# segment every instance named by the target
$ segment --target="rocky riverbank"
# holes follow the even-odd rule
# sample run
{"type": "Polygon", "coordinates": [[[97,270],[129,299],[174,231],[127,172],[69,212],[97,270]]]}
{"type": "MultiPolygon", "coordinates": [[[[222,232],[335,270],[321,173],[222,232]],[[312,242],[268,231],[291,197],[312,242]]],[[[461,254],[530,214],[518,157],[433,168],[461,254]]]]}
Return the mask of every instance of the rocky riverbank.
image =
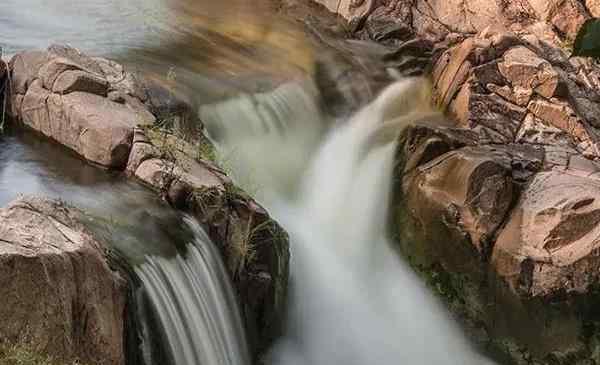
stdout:
{"type": "Polygon", "coordinates": [[[396,181],[392,227],[400,249],[473,330],[473,337],[515,364],[598,364],[598,276],[599,250],[597,209],[599,164],[600,67],[590,59],[568,57],[570,45],[583,22],[599,12],[598,3],[584,1],[438,2],[398,0],[380,2],[366,1],[357,6],[354,2],[342,1],[340,14],[349,20],[357,37],[374,40],[390,46],[419,42],[435,42],[431,60],[435,102],[447,112],[448,126],[421,124],[408,129],[402,136],[397,156],[396,181]]]}
{"type": "MultiPolygon", "coordinates": [[[[278,331],[284,309],[287,287],[289,253],[287,235],[259,204],[232,183],[210,159],[215,151],[197,128],[188,143],[180,132],[182,126],[193,126],[191,107],[183,100],[179,100],[164,86],[127,71],[122,65],[106,59],[89,57],[70,47],[52,45],[47,51],[25,51],[14,56],[9,64],[9,106],[7,110],[11,122],[29,128],[69,149],[99,167],[126,173],[153,189],[173,206],[193,215],[201,222],[222,253],[238,295],[252,349],[255,356],[267,347],[278,331]]],[[[44,224],[37,225],[15,222],[8,219],[0,225],[7,233],[21,235],[7,241],[0,255],[14,261],[11,257],[20,258],[25,251],[44,268],[46,251],[51,249],[61,262],[71,254],[66,248],[75,234],[63,229],[76,229],[97,250],[95,260],[107,271],[88,271],[76,276],[87,283],[118,277],[118,284],[110,295],[116,303],[101,310],[113,310],[112,316],[98,315],[86,309],[99,307],[94,295],[85,295],[84,289],[63,292],[54,290],[74,283],[66,276],[38,283],[39,290],[51,292],[44,307],[34,311],[39,298],[15,296],[21,303],[0,309],[8,312],[0,320],[0,336],[11,345],[22,346],[53,355],[66,361],[79,359],[89,363],[124,364],[125,323],[132,312],[126,305],[128,282],[122,277],[108,269],[108,258],[102,254],[106,243],[79,229],[80,223],[70,215],[72,208],[62,207],[59,203],[34,199],[35,204],[49,209],[25,208],[32,204],[29,200],[15,203],[6,209],[9,219],[18,208],[44,224]],[[49,237],[43,229],[58,225],[54,215],[60,206],[70,220],[53,230],[63,235],[49,237]],[[64,321],[56,313],[66,313],[67,309],[84,316],[80,320],[73,315],[62,327],[65,331],[55,331],[54,321],[64,321]],[[30,333],[12,324],[15,317],[30,328],[30,333]],[[31,237],[38,237],[41,241],[36,243],[39,249],[31,249],[31,237]],[[96,340],[107,345],[93,347],[96,340]],[[55,312],[38,314],[46,308],[55,312]],[[100,335],[109,330],[106,341],[100,335]]],[[[3,277],[22,277],[17,266],[7,264],[1,266],[8,271],[3,277]]],[[[92,265],[88,258],[77,254],[85,267],[92,265]]],[[[5,286],[9,291],[20,292],[11,286],[5,286]]],[[[190,137],[190,129],[186,128],[186,136],[190,137]]],[[[94,289],[87,284],[85,291],[94,289]]]]}

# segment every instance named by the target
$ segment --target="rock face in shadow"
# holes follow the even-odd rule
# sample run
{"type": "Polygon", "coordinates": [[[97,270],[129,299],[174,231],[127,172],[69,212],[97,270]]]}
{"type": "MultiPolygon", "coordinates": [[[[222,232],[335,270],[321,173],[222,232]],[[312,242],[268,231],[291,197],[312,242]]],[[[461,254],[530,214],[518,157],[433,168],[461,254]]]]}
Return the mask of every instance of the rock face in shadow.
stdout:
{"type": "Polygon", "coordinates": [[[124,317],[126,301],[126,281],[109,267],[103,247],[78,221],[77,212],[59,202],[33,198],[25,198],[15,201],[0,211],[0,294],[3,299],[0,309],[0,338],[9,344],[17,344],[68,362],[77,360],[87,364],[123,365],[125,361],[124,348],[124,317]]]}

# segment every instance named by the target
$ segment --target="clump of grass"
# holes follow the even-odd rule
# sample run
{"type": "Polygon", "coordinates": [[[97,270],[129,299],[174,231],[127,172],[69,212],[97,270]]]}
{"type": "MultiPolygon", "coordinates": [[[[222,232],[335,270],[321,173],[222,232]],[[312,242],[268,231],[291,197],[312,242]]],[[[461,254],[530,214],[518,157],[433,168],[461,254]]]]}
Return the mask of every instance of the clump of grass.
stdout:
{"type": "Polygon", "coordinates": [[[0,365],[82,365],[77,361],[67,363],[56,360],[49,356],[37,353],[21,346],[7,345],[0,345],[0,365]]]}
{"type": "Polygon", "coordinates": [[[218,163],[218,159],[215,147],[213,145],[208,138],[202,136],[201,140],[197,145],[197,159],[209,161],[214,163],[218,163]]]}

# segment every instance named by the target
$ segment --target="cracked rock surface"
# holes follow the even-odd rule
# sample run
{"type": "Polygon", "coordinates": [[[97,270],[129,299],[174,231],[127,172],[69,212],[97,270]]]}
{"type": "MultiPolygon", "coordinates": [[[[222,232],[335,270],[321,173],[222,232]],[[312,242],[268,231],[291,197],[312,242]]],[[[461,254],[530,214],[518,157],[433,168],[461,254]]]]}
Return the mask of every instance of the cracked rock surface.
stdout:
{"type": "Polygon", "coordinates": [[[0,294],[3,299],[0,309],[0,338],[10,343],[26,344],[30,348],[68,362],[76,360],[91,364],[121,365],[125,363],[124,346],[124,322],[126,281],[108,265],[103,246],[80,224],[77,211],[59,202],[35,198],[21,198],[0,211],[0,294]]]}
{"type": "Polygon", "coordinates": [[[430,60],[434,102],[446,111],[448,125],[421,123],[406,130],[401,137],[396,158],[392,229],[401,250],[464,321],[475,339],[503,356],[505,362],[519,364],[600,364],[597,348],[600,337],[599,293],[600,281],[600,122],[600,66],[590,59],[568,57],[568,46],[585,20],[600,14],[600,2],[591,0],[497,0],[388,0],[380,2],[368,14],[342,15],[357,25],[355,37],[373,40],[391,47],[401,47],[408,42],[431,42],[433,50],[430,60]]]}

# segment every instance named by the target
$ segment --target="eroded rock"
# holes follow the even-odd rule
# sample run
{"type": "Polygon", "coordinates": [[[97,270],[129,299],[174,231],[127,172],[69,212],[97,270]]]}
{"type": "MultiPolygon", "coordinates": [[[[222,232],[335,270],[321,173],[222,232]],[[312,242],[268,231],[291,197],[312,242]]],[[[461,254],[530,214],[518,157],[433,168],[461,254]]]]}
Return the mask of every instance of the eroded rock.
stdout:
{"type": "MultiPolygon", "coordinates": [[[[577,175],[568,171],[551,171],[538,174],[526,188],[496,242],[491,263],[496,272],[515,291],[531,297],[555,295],[560,292],[567,293],[586,293],[590,286],[598,281],[600,272],[597,267],[600,263],[598,232],[600,220],[600,180],[577,175]]],[[[589,175],[600,171],[600,166],[590,162],[590,166],[571,167],[589,175]]]]}
{"type": "Polygon", "coordinates": [[[352,23],[362,25],[375,36],[372,40],[381,40],[381,34],[390,35],[400,29],[407,29],[399,37],[412,33],[435,42],[445,41],[449,36],[456,39],[456,35],[472,35],[482,31],[491,24],[495,24],[499,29],[531,33],[544,40],[560,45],[565,41],[572,41],[582,24],[593,14],[598,14],[598,5],[592,0],[583,1],[571,0],[525,0],[503,1],[472,0],[468,1],[459,0],[441,1],[415,0],[384,0],[379,2],[346,0],[342,1],[316,0],[352,23]]]}
{"type": "Polygon", "coordinates": [[[133,148],[127,168],[129,173],[164,196],[173,206],[193,214],[206,229],[213,241],[219,246],[240,300],[242,311],[252,348],[255,355],[265,350],[275,338],[279,331],[285,306],[289,265],[289,251],[287,235],[259,204],[241,190],[235,187],[227,175],[205,156],[199,155],[198,148],[166,131],[136,129],[133,148]]]}
{"type": "MultiPolygon", "coordinates": [[[[62,46],[52,46],[46,51],[32,51],[22,52],[14,56],[10,63],[12,82],[9,112],[14,119],[75,151],[88,160],[106,167],[120,169],[125,167],[132,147],[133,129],[139,125],[152,125],[156,120],[153,107],[149,100],[143,80],[128,72],[121,65],[109,60],[90,57],[73,48],[62,46]]],[[[171,111],[174,116],[184,113],[189,116],[189,108],[184,111],[180,109],[171,111]]],[[[153,91],[161,88],[154,86],[153,91]]]]}
{"type": "MultiPolygon", "coordinates": [[[[472,327],[485,330],[483,340],[508,355],[516,364],[527,364],[530,359],[542,364],[585,364],[592,356],[595,341],[589,327],[595,320],[590,306],[597,302],[596,288],[600,282],[598,274],[596,196],[598,192],[599,163],[596,101],[598,96],[594,81],[598,66],[568,59],[563,52],[529,33],[520,35],[488,29],[451,47],[435,61],[433,76],[435,101],[446,110],[457,126],[476,135],[470,143],[448,144],[433,136],[446,134],[447,127],[432,127],[431,137],[420,139],[402,137],[398,157],[402,184],[396,186],[395,211],[396,232],[401,249],[421,271],[443,279],[439,284],[452,306],[472,327]],[[431,159],[421,157],[436,151],[431,159]],[[555,309],[546,308],[547,303],[553,303],[555,309]]],[[[409,136],[424,127],[416,126],[405,133],[409,136]]]]}
{"type": "Polygon", "coordinates": [[[16,201],[0,211],[0,294],[4,298],[0,307],[0,337],[7,343],[25,346],[41,353],[45,353],[68,362],[76,360],[91,364],[123,365],[125,361],[124,348],[124,323],[126,288],[126,281],[108,265],[103,246],[79,222],[77,212],[59,202],[33,198],[24,198],[16,201]]]}

